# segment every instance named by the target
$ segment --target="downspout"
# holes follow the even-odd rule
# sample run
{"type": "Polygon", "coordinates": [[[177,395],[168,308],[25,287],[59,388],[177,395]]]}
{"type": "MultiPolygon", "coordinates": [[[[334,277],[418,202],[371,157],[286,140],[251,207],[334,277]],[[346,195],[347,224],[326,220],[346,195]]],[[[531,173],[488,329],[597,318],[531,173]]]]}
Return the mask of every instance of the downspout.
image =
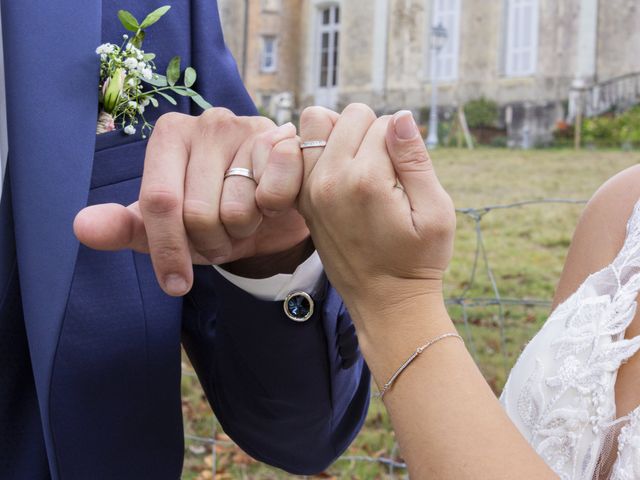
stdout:
{"type": "Polygon", "coordinates": [[[242,72],[241,72],[243,80],[246,81],[247,66],[248,60],[248,47],[249,25],[249,16],[250,0],[244,0],[244,14],[243,37],[243,42],[242,65],[242,72]]]}

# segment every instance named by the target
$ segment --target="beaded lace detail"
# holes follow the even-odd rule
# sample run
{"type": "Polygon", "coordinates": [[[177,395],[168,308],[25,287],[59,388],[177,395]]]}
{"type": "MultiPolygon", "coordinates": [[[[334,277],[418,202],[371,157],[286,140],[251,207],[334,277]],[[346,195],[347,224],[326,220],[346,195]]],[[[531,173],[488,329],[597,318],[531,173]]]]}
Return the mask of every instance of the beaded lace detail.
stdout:
{"type": "Polygon", "coordinates": [[[640,407],[630,415],[618,438],[618,456],[610,475],[601,476],[598,466],[609,453],[607,449],[617,442],[607,442],[607,436],[616,422],[615,382],[619,366],[640,350],[640,336],[627,340],[624,336],[635,315],[637,295],[640,290],[640,201],[628,222],[625,244],[611,265],[587,278],[577,291],[554,311],[541,330],[525,349],[510,375],[501,400],[511,418],[537,452],[562,480],[621,479],[640,479],[640,407]]]}

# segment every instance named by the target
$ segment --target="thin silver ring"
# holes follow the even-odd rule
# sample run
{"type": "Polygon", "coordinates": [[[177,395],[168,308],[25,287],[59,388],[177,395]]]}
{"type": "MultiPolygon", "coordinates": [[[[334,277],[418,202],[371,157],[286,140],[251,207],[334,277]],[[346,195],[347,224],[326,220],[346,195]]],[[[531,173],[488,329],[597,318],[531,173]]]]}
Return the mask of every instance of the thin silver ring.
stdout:
{"type": "Polygon", "coordinates": [[[321,140],[314,140],[312,141],[308,141],[301,143],[300,147],[301,149],[302,150],[310,148],[323,148],[327,146],[327,141],[321,140]]]}
{"type": "Polygon", "coordinates": [[[232,168],[227,170],[224,176],[224,179],[235,176],[247,178],[251,180],[257,184],[252,170],[244,168],[232,168]]]}

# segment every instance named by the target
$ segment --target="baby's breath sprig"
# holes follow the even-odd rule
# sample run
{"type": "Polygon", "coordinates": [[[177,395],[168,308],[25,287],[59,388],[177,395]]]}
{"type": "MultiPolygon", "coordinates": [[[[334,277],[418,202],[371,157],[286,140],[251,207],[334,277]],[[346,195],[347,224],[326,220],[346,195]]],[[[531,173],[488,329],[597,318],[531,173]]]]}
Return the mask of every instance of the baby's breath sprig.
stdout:
{"type": "Polygon", "coordinates": [[[155,54],[145,52],[142,48],[146,29],[157,22],[165,14],[169,11],[170,6],[164,6],[150,13],[140,24],[130,12],[122,10],[117,14],[124,27],[133,33],[132,37],[127,34],[123,35],[123,41],[120,45],[108,43],[99,46],[95,51],[100,57],[100,100],[101,110],[96,133],[105,133],[116,129],[116,125],[121,125],[125,134],[132,135],[136,133],[139,123],[142,137],[146,138],[153,128],[152,124],[147,121],[144,115],[146,108],[150,105],[157,108],[159,104],[156,94],[173,105],[177,105],[176,100],[168,93],[173,93],[189,97],[203,109],[211,108],[210,104],[192,88],[197,78],[197,72],[191,67],[186,68],[183,76],[181,72],[181,59],[177,56],[170,61],[165,75],[156,74],[155,54]],[[177,85],[182,76],[184,85],[177,85]]]}

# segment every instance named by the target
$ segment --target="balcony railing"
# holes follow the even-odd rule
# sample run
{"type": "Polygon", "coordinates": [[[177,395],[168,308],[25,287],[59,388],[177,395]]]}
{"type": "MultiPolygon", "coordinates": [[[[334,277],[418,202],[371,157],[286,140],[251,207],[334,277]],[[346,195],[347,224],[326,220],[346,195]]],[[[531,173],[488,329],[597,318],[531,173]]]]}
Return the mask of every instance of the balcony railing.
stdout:
{"type": "Polygon", "coordinates": [[[608,112],[615,111],[622,111],[640,103],[640,72],[628,74],[589,86],[571,88],[569,106],[568,119],[570,123],[574,122],[579,113],[584,117],[591,117],[601,115],[608,112]]]}

